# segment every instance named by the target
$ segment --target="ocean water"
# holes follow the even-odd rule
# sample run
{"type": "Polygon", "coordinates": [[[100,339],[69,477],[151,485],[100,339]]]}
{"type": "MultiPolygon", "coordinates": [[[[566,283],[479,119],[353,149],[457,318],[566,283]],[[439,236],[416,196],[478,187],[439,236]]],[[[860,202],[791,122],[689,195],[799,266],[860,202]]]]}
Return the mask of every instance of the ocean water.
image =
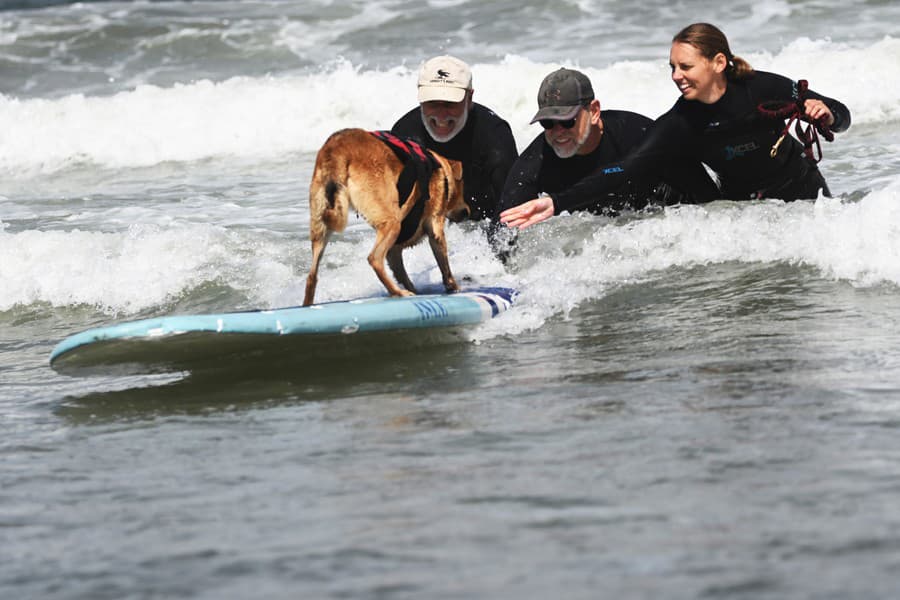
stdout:
{"type": "MultiPolygon", "coordinates": [[[[0,3],[0,598],[774,598],[891,599],[900,587],[900,38],[900,3],[874,0],[608,1],[331,0],[78,2],[15,0],[0,3]],[[473,67],[475,98],[509,120],[521,151],[540,130],[528,124],[541,78],[561,65],[589,74],[603,106],[659,116],[678,96],[668,76],[669,39],[682,26],[702,19],[723,27],[734,51],[756,67],[810,80],[811,88],[847,103],[854,125],[824,149],[823,170],[835,197],[792,203],[723,201],[613,219],[584,215],[563,216],[521,233],[509,265],[496,260],[476,223],[448,227],[451,266],[468,284],[513,286],[521,292],[515,309],[449,343],[409,351],[400,337],[388,350],[307,367],[310,357],[291,357],[276,370],[256,363],[213,379],[178,375],[70,379],[49,369],[48,354],[62,338],[92,326],[155,315],[297,305],[309,264],[307,191],[315,153],[330,133],[343,127],[387,128],[415,104],[416,69],[424,58],[449,51],[473,67]]],[[[366,261],[372,231],[358,220],[328,246],[317,300],[331,300],[383,293],[366,261]]],[[[413,280],[425,285],[441,279],[425,246],[405,254],[413,280]]]]}

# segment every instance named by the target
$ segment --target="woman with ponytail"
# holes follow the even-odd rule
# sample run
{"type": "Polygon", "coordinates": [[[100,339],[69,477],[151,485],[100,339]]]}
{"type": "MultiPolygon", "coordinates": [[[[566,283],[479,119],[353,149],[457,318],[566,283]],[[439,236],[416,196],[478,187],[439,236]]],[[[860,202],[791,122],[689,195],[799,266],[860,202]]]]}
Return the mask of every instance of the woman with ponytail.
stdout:
{"type": "MultiPolygon", "coordinates": [[[[796,106],[797,116],[816,125],[827,137],[847,129],[851,120],[849,110],[840,102],[805,89],[805,81],[796,82],[777,74],[754,70],[746,61],[732,54],[725,36],[715,25],[696,23],[685,28],[673,38],[670,54],[671,78],[682,94],[673,107],[658,119],[642,144],[620,163],[607,165],[566,190],[526,202],[501,212],[501,221],[512,227],[525,228],[562,212],[578,210],[620,185],[623,180],[654,175],[677,185],[679,174],[702,162],[718,176],[720,189],[718,197],[733,200],[776,198],[788,201],[817,198],[819,193],[831,195],[814,159],[799,141],[787,133],[783,117],[761,108],[766,105],[796,106]]],[[[700,197],[701,202],[715,197],[700,197]]]]}

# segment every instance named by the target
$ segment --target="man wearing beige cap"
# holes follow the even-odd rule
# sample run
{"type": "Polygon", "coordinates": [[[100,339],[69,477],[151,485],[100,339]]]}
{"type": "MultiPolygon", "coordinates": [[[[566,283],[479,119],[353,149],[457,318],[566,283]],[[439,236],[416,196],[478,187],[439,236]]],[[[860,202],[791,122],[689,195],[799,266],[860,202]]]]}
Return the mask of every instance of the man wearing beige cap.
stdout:
{"type": "Polygon", "coordinates": [[[464,196],[472,211],[471,216],[473,220],[491,219],[493,224],[497,223],[500,197],[507,174],[518,154],[509,124],[486,107],[473,101],[472,73],[467,63],[451,56],[438,56],[425,62],[419,71],[418,92],[419,107],[410,111],[396,122],[391,131],[396,135],[415,139],[425,146],[449,159],[460,161],[463,166],[464,196]]]}
{"type": "MultiPolygon", "coordinates": [[[[505,211],[542,196],[566,190],[584,178],[606,168],[615,169],[617,163],[638,147],[653,124],[651,119],[633,112],[618,110],[602,110],[589,78],[577,70],[561,68],[545,76],[538,93],[538,110],[530,123],[540,123],[543,130],[523,152],[514,165],[502,195],[501,210],[505,211]]],[[[700,162],[674,167],[666,178],[650,177],[627,180],[621,187],[581,208],[593,213],[610,214],[629,208],[637,210],[648,206],[709,201],[718,196],[718,190],[700,162]]]]}

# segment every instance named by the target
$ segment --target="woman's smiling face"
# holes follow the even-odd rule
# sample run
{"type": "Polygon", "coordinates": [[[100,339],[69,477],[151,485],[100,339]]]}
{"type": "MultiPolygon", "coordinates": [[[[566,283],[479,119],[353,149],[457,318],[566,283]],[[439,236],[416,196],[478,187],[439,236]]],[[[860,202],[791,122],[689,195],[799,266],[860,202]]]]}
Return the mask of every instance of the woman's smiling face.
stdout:
{"type": "Polygon", "coordinates": [[[709,104],[716,102],[724,93],[727,84],[724,73],[727,66],[727,60],[721,52],[711,59],[704,57],[698,48],[690,44],[682,42],[674,42],[670,54],[670,67],[672,71],[672,79],[686,100],[695,100],[709,104]]]}

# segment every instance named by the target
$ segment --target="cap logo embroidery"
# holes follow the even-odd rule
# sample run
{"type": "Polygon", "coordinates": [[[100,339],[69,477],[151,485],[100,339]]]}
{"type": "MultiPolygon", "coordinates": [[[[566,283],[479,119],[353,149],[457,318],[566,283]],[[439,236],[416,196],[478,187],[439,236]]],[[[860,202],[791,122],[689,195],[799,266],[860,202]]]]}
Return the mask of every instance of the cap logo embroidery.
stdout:
{"type": "Polygon", "coordinates": [[[442,69],[438,69],[437,72],[437,77],[440,79],[446,79],[450,77],[450,73],[442,69]]]}

